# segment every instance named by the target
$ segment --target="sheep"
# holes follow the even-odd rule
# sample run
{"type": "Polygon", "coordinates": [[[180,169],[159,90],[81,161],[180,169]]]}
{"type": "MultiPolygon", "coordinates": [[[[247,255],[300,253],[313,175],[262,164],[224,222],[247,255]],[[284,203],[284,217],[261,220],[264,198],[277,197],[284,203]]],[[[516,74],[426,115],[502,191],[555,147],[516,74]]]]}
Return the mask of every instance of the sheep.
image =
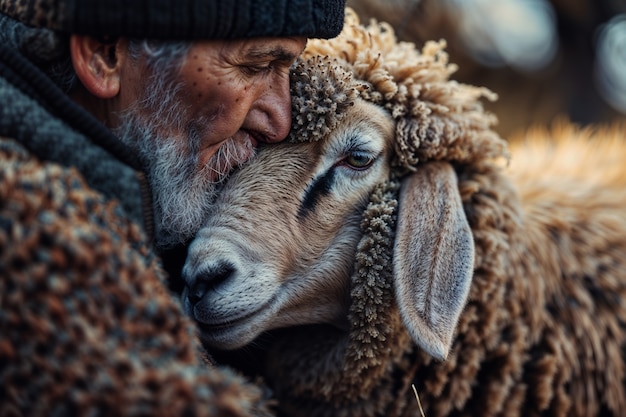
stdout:
{"type": "Polygon", "coordinates": [[[494,116],[483,111],[481,98],[494,99],[492,92],[449,80],[455,66],[448,63],[443,41],[427,43],[420,52],[413,44],[396,42],[392,29],[384,23],[360,24],[357,16],[348,9],[344,33],[330,41],[311,41],[292,73],[294,123],[289,142],[261,148],[256,159],[229,178],[202,229],[190,246],[183,273],[186,286],[181,298],[187,313],[199,323],[202,341],[218,359],[264,378],[278,400],[279,416],[419,416],[419,403],[427,416],[566,416],[619,415],[626,406],[624,349],[626,345],[626,149],[623,139],[624,125],[595,132],[562,124],[549,131],[533,130],[534,141],[506,141],[493,132],[494,116]]]}

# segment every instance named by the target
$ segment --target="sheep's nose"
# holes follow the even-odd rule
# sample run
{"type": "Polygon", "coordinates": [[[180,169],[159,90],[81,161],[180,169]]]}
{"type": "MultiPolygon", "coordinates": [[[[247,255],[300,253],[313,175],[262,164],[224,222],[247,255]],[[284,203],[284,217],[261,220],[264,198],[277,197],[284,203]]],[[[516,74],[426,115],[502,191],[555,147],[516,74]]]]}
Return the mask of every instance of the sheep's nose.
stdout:
{"type": "Polygon", "coordinates": [[[200,301],[209,291],[214,289],[226,281],[231,276],[234,274],[235,270],[234,266],[229,263],[223,262],[204,269],[198,273],[188,287],[189,289],[187,297],[191,305],[194,305],[200,301]]]}

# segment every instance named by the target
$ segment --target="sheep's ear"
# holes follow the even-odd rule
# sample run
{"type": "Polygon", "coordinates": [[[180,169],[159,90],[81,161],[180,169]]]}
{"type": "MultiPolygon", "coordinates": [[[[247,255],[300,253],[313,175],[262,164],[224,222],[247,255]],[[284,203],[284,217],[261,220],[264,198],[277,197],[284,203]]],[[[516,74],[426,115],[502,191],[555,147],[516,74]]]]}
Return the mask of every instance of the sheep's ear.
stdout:
{"type": "Polygon", "coordinates": [[[443,360],[447,357],[459,316],[466,302],[473,272],[474,256],[473,237],[462,206],[455,173],[450,164],[443,162],[431,162],[418,167],[417,171],[403,180],[400,195],[398,219],[394,252],[394,288],[402,319],[415,342],[428,353],[439,360],[443,360]]]}

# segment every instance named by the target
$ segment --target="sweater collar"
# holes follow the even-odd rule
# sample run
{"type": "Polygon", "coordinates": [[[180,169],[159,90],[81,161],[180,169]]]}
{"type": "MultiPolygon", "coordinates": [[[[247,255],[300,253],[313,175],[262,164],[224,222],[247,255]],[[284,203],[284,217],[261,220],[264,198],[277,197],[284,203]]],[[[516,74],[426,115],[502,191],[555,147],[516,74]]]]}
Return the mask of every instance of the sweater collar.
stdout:
{"type": "Polygon", "coordinates": [[[78,169],[91,187],[103,193],[106,197],[118,200],[129,217],[134,221],[146,227],[149,236],[152,229],[152,208],[149,190],[143,174],[143,165],[140,158],[90,114],[76,104],[30,61],[13,49],[0,44],[0,135],[15,139],[41,159],[78,169]]]}

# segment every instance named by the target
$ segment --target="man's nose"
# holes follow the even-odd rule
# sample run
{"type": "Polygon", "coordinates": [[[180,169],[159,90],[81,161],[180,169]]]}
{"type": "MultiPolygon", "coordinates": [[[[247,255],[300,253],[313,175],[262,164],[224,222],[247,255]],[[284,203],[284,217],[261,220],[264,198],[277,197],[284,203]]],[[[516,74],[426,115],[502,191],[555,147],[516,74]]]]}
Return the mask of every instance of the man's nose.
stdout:
{"type": "Polygon", "coordinates": [[[270,91],[265,97],[265,111],[269,120],[271,134],[267,135],[268,142],[272,143],[281,141],[286,138],[289,133],[291,126],[291,100],[289,78],[281,79],[280,82],[270,86],[270,91]]]}

